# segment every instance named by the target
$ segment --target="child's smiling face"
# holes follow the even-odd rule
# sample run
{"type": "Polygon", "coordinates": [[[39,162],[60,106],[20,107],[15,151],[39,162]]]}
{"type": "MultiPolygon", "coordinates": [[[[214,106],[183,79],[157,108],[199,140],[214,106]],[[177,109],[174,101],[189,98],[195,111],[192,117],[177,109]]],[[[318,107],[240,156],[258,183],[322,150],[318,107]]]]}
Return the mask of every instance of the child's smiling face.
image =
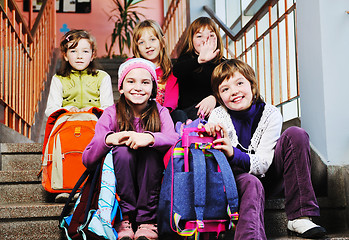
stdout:
{"type": "Polygon", "coordinates": [[[69,48],[73,43],[73,41],[69,42],[68,45],[68,49],[64,56],[64,59],[69,62],[72,67],[77,71],[81,71],[87,68],[90,63],[93,59],[93,53],[90,42],[86,39],[82,38],[83,39],[80,39],[76,47],[71,49],[69,48]]]}
{"type": "Polygon", "coordinates": [[[122,83],[122,89],[120,89],[120,93],[125,95],[125,99],[131,104],[138,109],[143,109],[145,108],[152,93],[153,86],[153,82],[151,74],[146,69],[142,68],[135,68],[130,71],[125,77],[122,83]]]}
{"type": "Polygon", "coordinates": [[[252,105],[253,95],[250,82],[239,72],[237,70],[233,75],[233,76],[224,80],[219,86],[218,91],[221,98],[225,106],[229,109],[235,111],[242,111],[247,109],[252,105]]]}
{"type": "Polygon", "coordinates": [[[159,63],[159,57],[161,49],[161,45],[159,40],[150,28],[146,29],[144,29],[142,33],[140,38],[137,43],[139,52],[142,57],[152,62],[156,65],[159,63]]]}

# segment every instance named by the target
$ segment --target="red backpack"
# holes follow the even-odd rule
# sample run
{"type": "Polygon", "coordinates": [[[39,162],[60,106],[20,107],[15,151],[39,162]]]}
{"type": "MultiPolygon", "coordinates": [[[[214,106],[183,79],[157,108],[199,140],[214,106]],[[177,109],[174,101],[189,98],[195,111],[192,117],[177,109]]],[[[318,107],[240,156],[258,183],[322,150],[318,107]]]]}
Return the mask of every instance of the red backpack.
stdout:
{"type": "Polygon", "coordinates": [[[61,109],[51,114],[47,122],[43,147],[42,168],[42,184],[46,191],[53,193],[71,192],[79,178],[86,169],[82,162],[82,153],[93,137],[95,132],[95,125],[99,117],[103,111],[97,108],[92,108],[87,112],[80,112],[76,113],[61,109]]]}

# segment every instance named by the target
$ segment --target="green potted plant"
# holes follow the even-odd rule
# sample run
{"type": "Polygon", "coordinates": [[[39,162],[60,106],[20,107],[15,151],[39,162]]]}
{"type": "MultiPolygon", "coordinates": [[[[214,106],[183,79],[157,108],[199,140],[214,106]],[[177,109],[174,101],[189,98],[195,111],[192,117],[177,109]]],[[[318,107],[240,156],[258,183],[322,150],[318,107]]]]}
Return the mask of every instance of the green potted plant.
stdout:
{"type": "Polygon", "coordinates": [[[145,16],[134,9],[139,8],[146,8],[141,6],[135,6],[138,4],[146,0],[111,0],[115,6],[111,11],[111,15],[109,17],[108,21],[113,20],[115,24],[112,34],[110,35],[111,39],[110,45],[106,42],[105,46],[106,48],[108,58],[111,58],[113,54],[112,50],[116,40],[118,40],[119,46],[119,50],[120,56],[124,56],[123,52],[125,48],[125,44],[129,49],[131,46],[131,40],[133,29],[140,19],[140,16],[144,17],[145,16]]]}

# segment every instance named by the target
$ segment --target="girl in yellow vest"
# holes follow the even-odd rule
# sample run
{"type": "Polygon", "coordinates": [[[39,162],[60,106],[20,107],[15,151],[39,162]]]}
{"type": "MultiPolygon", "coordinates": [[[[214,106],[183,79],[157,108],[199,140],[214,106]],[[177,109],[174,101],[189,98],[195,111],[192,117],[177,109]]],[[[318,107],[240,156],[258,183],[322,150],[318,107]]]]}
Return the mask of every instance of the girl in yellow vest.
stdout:
{"type": "Polygon", "coordinates": [[[97,107],[103,109],[114,104],[111,80],[110,76],[105,72],[101,70],[97,70],[95,61],[96,53],[96,43],[95,39],[91,34],[84,30],[71,30],[65,34],[62,38],[60,45],[62,60],[61,66],[57,73],[53,76],[45,113],[48,117],[54,112],[62,108],[64,108],[71,112],[79,112],[86,111],[92,107],[97,107]]]}
{"type": "MultiPolygon", "coordinates": [[[[92,107],[96,107],[104,110],[106,108],[114,104],[114,102],[110,75],[101,70],[97,70],[95,59],[96,55],[96,42],[94,37],[88,32],[84,30],[71,30],[64,35],[61,40],[60,47],[62,58],[61,66],[57,73],[53,77],[51,83],[50,90],[45,113],[48,117],[53,113],[63,108],[71,112],[83,112],[87,111],[92,107]]],[[[55,197],[55,202],[64,202],[69,198],[69,193],[60,193],[55,197]]]]}

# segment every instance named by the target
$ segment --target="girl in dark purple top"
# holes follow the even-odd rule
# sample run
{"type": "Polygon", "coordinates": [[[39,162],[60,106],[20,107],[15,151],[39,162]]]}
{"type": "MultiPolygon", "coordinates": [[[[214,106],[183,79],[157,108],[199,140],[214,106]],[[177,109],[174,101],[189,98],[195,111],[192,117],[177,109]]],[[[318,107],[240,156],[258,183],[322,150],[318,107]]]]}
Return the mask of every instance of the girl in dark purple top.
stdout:
{"type": "Polygon", "coordinates": [[[118,239],[157,239],[156,214],[161,182],[164,168],[163,159],[164,152],[170,148],[178,139],[168,109],[155,102],[157,90],[155,66],[152,62],[139,58],[134,58],[127,61],[120,66],[118,74],[118,88],[121,95],[119,101],[114,105],[106,109],[96,125],[95,130],[95,136],[85,150],[82,159],[85,166],[93,170],[106,154],[113,148],[114,169],[117,181],[117,192],[121,199],[120,204],[123,215],[123,221],[117,225],[118,239]],[[138,228],[134,234],[132,224],[136,224],[138,228]]]}

